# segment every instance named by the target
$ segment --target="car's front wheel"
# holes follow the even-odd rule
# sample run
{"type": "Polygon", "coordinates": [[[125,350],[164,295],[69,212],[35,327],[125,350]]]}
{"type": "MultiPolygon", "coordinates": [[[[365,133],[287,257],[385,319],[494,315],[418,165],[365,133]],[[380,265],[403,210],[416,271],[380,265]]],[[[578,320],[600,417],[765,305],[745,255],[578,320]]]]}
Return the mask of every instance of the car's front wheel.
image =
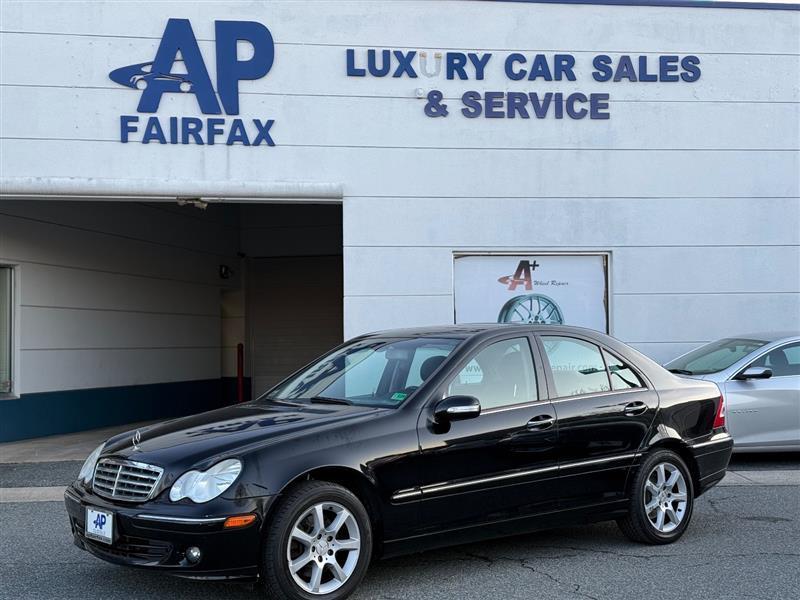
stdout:
{"type": "Polygon", "coordinates": [[[340,485],[319,481],[307,481],[293,488],[281,502],[266,530],[262,567],[262,574],[268,597],[307,600],[313,599],[340,600],[350,595],[366,573],[372,553],[372,533],[369,515],[363,505],[355,495],[340,485]]]}
{"type": "Polygon", "coordinates": [[[691,475],[685,463],[679,455],[669,450],[658,450],[646,457],[632,481],[629,514],[617,523],[626,536],[635,541],[653,544],[665,544],[673,542],[682,536],[690,521],[693,510],[694,493],[691,475]]]}

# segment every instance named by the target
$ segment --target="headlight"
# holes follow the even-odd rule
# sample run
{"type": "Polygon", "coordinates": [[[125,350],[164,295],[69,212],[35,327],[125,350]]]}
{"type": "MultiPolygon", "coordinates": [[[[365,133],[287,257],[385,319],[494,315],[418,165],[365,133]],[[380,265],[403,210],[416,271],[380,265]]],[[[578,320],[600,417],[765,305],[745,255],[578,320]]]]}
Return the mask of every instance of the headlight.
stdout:
{"type": "Polygon", "coordinates": [[[169,496],[171,501],[176,502],[184,498],[188,498],[196,503],[205,503],[217,497],[229,488],[241,473],[243,463],[236,459],[228,459],[218,463],[204,472],[194,470],[186,472],[175,481],[170,490],[169,496]]]}
{"type": "Polygon", "coordinates": [[[87,484],[91,483],[96,465],[100,455],[105,445],[105,442],[99,446],[88,456],[81,469],[79,474],[78,479],[83,481],[87,484]]]}

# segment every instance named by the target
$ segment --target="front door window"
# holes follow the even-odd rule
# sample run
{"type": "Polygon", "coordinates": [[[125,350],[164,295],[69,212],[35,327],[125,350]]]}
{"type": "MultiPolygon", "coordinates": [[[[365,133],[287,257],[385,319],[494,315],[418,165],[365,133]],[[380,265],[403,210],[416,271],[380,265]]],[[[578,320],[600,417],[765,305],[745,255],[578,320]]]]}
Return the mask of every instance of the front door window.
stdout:
{"type": "Polygon", "coordinates": [[[514,338],[489,345],[478,353],[454,378],[449,385],[447,395],[466,395],[478,398],[483,410],[536,401],[538,398],[530,346],[527,338],[514,338]]]}
{"type": "Polygon", "coordinates": [[[769,352],[755,361],[750,366],[756,366],[769,368],[772,372],[772,377],[795,376],[800,376],[800,342],[798,342],[777,348],[769,352]]]}

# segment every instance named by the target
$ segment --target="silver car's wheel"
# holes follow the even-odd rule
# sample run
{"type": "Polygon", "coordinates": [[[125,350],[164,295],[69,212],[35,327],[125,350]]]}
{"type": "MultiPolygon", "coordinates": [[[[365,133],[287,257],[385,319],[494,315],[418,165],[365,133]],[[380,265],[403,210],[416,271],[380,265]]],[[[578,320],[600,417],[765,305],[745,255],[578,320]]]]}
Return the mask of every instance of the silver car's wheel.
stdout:
{"type": "Polygon", "coordinates": [[[656,465],[648,474],[643,493],[643,499],[645,512],[650,523],[658,532],[666,534],[670,533],[680,526],[687,509],[687,483],[680,469],[674,464],[667,462],[663,462],[656,465]]]}
{"type": "Polygon", "coordinates": [[[317,595],[329,594],[341,588],[349,579],[358,565],[361,548],[360,530],[353,514],[341,504],[333,502],[321,502],[311,506],[297,518],[290,533],[286,551],[286,557],[291,575],[297,585],[306,592],[317,595]]]}

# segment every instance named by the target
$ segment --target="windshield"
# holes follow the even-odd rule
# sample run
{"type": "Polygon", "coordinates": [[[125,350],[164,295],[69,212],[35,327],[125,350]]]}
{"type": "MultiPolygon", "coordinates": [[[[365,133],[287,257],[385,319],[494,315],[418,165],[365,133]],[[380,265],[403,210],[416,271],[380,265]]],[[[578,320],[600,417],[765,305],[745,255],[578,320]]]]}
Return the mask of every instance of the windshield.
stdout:
{"type": "Polygon", "coordinates": [[[304,399],[314,402],[331,402],[370,406],[391,407],[398,406],[432,375],[461,340],[424,338],[406,339],[370,339],[353,342],[328,355],[282,383],[265,394],[265,399],[292,400],[304,399]]]}
{"type": "Polygon", "coordinates": [[[723,371],[749,354],[767,344],[767,342],[758,340],[746,339],[723,339],[700,347],[685,355],[677,358],[665,365],[668,370],[687,375],[703,375],[723,371]]]}

